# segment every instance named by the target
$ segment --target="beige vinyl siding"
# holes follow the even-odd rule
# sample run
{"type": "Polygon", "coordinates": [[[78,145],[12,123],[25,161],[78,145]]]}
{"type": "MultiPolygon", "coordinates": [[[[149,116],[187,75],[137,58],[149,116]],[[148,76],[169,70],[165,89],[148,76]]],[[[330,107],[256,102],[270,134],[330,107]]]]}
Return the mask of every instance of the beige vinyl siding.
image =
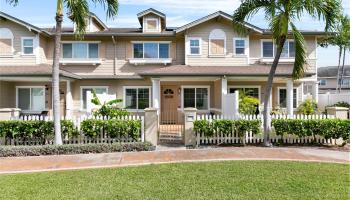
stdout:
{"type": "Polygon", "coordinates": [[[237,35],[232,28],[232,24],[223,19],[218,21],[214,20],[211,20],[194,27],[187,30],[187,36],[188,38],[192,37],[196,38],[201,37],[201,55],[186,55],[187,59],[188,65],[199,66],[244,66],[248,64],[248,59],[244,56],[234,56],[233,39],[236,37],[243,37],[237,35]],[[209,57],[209,36],[210,32],[215,29],[220,29],[224,31],[226,35],[226,54],[222,57],[209,57]]]}
{"type": "MultiPolygon", "coordinates": [[[[111,38],[85,38],[85,41],[100,41],[99,46],[99,59],[101,59],[101,64],[93,65],[90,64],[62,65],[62,69],[75,73],[79,75],[86,75],[90,74],[99,75],[113,75],[114,71],[114,46],[113,42],[111,38]]],[[[64,41],[73,41],[69,38],[64,38],[63,42],[64,41]]]]}
{"type": "Polygon", "coordinates": [[[34,37],[37,35],[26,28],[22,26],[12,22],[8,20],[2,20],[0,21],[1,25],[1,28],[8,28],[12,33],[14,37],[13,40],[13,47],[14,51],[13,53],[13,57],[8,57],[0,58],[1,59],[0,66],[3,65],[35,65],[36,63],[36,58],[35,56],[21,55],[22,47],[21,41],[21,37],[34,37]]]}

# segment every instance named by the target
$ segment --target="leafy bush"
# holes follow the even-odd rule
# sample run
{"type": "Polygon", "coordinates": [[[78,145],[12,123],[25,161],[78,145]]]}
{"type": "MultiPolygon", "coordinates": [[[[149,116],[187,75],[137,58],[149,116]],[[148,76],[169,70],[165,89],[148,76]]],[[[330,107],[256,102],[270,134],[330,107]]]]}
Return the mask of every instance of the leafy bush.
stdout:
{"type": "Polygon", "coordinates": [[[151,151],[155,149],[150,143],[146,142],[137,142],[135,143],[123,143],[101,144],[81,144],[59,145],[53,145],[31,146],[0,146],[0,157],[30,156],[51,155],[74,154],[102,153],[119,152],[142,151],[151,151]]]}
{"type": "Polygon", "coordinates": [[[90,101],[94,104],[98,106],[100,106],[100,108],[94,111],[93,114],[95,116],[107,116],[112,118],[116,118],[125,116],[129,116],[130,114],[127,110],[123,109],[120,108],[118,104],[123,101],[120,99],[116,99],[106,102],[101,103],[100,99],[97,96],[95,90],[92,91],[93,99],[90,101]]]}
{"type": "Polygon", "coordinates": [[[315,136],[317,135],[322,136],[327,139],[333,138],[334,139],[342,138],[345,140],[349,139],[350,133],[350,120],[332,119],[311,120],[291,119],[274,119],[272,122],[274,128],[277,135],[292,134],[300,137],[309,136],[315,136]]]}
{"type": "Polygon", "coordinates": [[[198,133],[202,133],[206,136],[212,136],[216,133],[222,134],[226,135],[231,133],[236,132],[242,137],[246,131],[251,131],[256,134],[260,133],[261,121],[259,120],[214,120],[210,122],[206,120],[198,120],[194,122],[194,131],[198,133]]]}
{"type": "Polygon", "coordinates": [[[342,101],[341,102],[337,102],[337,103],[331,106],[332,107],[345,107],[350,109],[350,104],[346,102],[342,101]]]}
{"type": "Polygon", "coordinates": [[[298,113],[307,115],[311,115],[317,113],[319,111],[318,108],[317,103],[315,102],[311,99],[306,99],[304,102],[299,105],[298,109],[298,113]]]}
{"type": "Polygon", "coordinates": [[[245,94],[246,93],[243,92],[239,93],[239,112],[243,114],[248,114],[253,115],[251,114],[256,114],[260,101],[259,103],[259,99],[255,98],[245,94]]]}
{"type": "MultiPolygon", "coordinates": [[[[54,133],[53,128],[54,126],[52,121],[30,121],[12,120],[7,121],[0,121],[0,137],[11,138],[19,138],[23,139],[38,138],[45,140],[49,137],[53,137],[54,133]]],[[[74,136],[78,134],[78,132],[74,125],[72,121],[66,120],[61,120],[61,125],[62,133],[63,137],[67,136],[70,137],[74,136]]]]}
{"type": "Polygon", "coordinates": [[[86,136],[93,137],[99,136],[101,133],[105,132],[109,137],[114,138],[125,136],[126,137],[130,137],[136,140],[136,139],[140,138],[141,122],[140,120],[124,120],[112,119],[106,120],[92,119],[88,119],[81,122],[81,129],[82,131],[86,136]]]}

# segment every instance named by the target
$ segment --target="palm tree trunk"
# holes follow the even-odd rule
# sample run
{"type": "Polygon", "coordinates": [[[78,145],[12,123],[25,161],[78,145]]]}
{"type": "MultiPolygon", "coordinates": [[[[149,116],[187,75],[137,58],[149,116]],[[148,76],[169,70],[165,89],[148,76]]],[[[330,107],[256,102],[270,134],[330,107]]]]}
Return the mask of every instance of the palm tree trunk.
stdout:
{"type": "MultiPolygon", "coordinates": [[[[62,26],[63,16],[60,12],[57,12],[55,17],[56,21],[55,42],[54,57],[53,61],[52,76],[53,99],[53,106],[54,128],[55,138],[54,143],[57,145],[62,145],[61,127],[60,122],[60,102],[59,81],[59,64],[61,40],[61,30],[62,26]]],[[[58,4],[58,8],[59,10],[59,6],[58,4]]]]}
{"type": "Polygon", "coordinates": [[[339,85],[340,84],[339,88],[339,92],[341,92],[343,82],[343,78],[345,65],[346,51],[346,47],[344,47],[343,52],[343,61],[341,71],[340,77],[340,81],[339,85]]]}
{"type": "Polygon", "coordinates": [[[271,146],[270,140],[269,136],[271,131],[271,124],[270,105],[269,107],[270,100],[270,96],[271,94],[273,81],[276,70],[278,66],[279,61],[283,48],[286,39],[285,37],[281,39],[280,44],[277,49],[277,51],[272,65],[270,71],[265,91],[264,100],[263,120],[264,132],[264,146],[271,146]]]}
{"type": "Polygon", "coordinates": [[[339,83],[340,77],[339,79],[340,73],[339,74],[340,70],[341,62],[342,51],[342,47],[340,44],[339,48],[339,52],[338,63],[337,73],[336,88],[336,92],[338,92],[339,88],[339,83]]]}

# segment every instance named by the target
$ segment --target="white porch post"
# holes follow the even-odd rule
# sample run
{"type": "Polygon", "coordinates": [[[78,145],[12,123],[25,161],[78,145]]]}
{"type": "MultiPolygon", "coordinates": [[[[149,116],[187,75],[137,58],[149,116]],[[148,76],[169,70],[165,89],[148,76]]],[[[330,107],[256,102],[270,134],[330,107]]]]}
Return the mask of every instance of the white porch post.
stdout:
{"type": "Polygon", "coordinates": [[[152,96],[153,96],[152,100],[153,108],[157,109],[158,113],[159,112],[160,106],[160,79],[158,78],[152,78],[152,96]]]}
{"type": "Polygon", "coordinates": [[[71,90],[71,82],[72,81],[68,80],[66,82],[66,117],[67,119],[71,119],[72,117],[73,104],[73,100],[71,90]]]}
{"type": "Polygon", "coordinates": [[[318,102],[318,86],[319,86],[317,81],[313,83],[312,88],[312,96],[313,102],[314,100],[317,104],[318,102]]]}
{"type": "Polygon", "coordinates": [[[292,80],[288,80],[287,83],[286,91],[287,93],[287,102],[286,100],[287,108],[287,114],[291,116],[293,115],[293,82],[292,80]]]}
{"type": "Polygon", "coordinates": [[[221,80],[221,110],[222,114],[223,112],[226,108],[224,99],[225,97],[226,94],[227,96],[227,81],[226,77],[223,77],[221,80]]]}

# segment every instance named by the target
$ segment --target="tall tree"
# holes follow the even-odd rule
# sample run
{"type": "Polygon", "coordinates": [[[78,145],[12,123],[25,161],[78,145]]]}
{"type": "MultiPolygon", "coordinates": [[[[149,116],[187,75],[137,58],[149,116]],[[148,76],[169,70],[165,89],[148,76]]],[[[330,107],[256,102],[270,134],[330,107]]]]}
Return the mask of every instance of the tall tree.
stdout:
{"type": "MultiPolygon", "coordinates": [[[[61,48],[61,33],[63,17],[65,8],[66,9],[68,16],[73,22],[75,25],[75,36],[79,39],[83,39],[87,24],[86,23],[86,18],[90,15],[89,6],[89,2],[95,5],[99,4],[105,8],[107,17],[109,18],[113,18],[117,15],[118,9],[118,0],[57,0],[57,3],[55,19],[56,23],[54,39],[55,43],[53,59],[52,76],[53,100],[54,131],[55,133],[55,144],[61,145],[62,143],[61,131],[60,120],[61,119],[60,112],[60,103],[59,84],[60,80],[59,75],[59,64],[61,48]]],[[[8,3],[14,6],[18,5],[20,0],[7,0],[8,3]]]]}
{"type": "Polygon", "coordinates": [[[298,29],[295,24],[296,21],[300,21],[306,13],[316,20],[324,20],[325,24],[325,31],[328,31],[332,29],[336,23],[337,17],[341,11],[341,0],[242,0],[242,2],[238,9],[234,12],[233,19],[233,27],[239,34],[246,34],[247,30],[244,25],[246,19],[248,20],[260,11],[264,12],[265,19],[269,21],[269,28],[272,34],[272,37],[277,47],[277,49],[269,74],[263,101],[264,105],[263,115],[264,119],[264,146],[271,146],[269,139],[269,135],[271,131],[271,120],[269,104],[273,81],[279,62],[284,45],[289,36],[294,39],[295,47],[295,59],[292,77],[294,80],[303,77],[307,62],[306,57],[306,53],[305,40],[302,34],[298,29]]]}
{"type": "Polygon", "coordinates": [[[324,40],[320,41],[320,45],[323,47],[328,47],[328,45],[333,45],[339,47],[337,74],[336,88],[336,92],[340,92],[342,85],[342,81],[343,77],[346,54],[346,53],[349,48],[350,44],[350,20],[348,16],[344,15],[339,15],[339,19],[338,17],[337,23],[332,33],[329,34],[324,40]],[[343,58],[343,64],[341,61],[343,58]]]}

